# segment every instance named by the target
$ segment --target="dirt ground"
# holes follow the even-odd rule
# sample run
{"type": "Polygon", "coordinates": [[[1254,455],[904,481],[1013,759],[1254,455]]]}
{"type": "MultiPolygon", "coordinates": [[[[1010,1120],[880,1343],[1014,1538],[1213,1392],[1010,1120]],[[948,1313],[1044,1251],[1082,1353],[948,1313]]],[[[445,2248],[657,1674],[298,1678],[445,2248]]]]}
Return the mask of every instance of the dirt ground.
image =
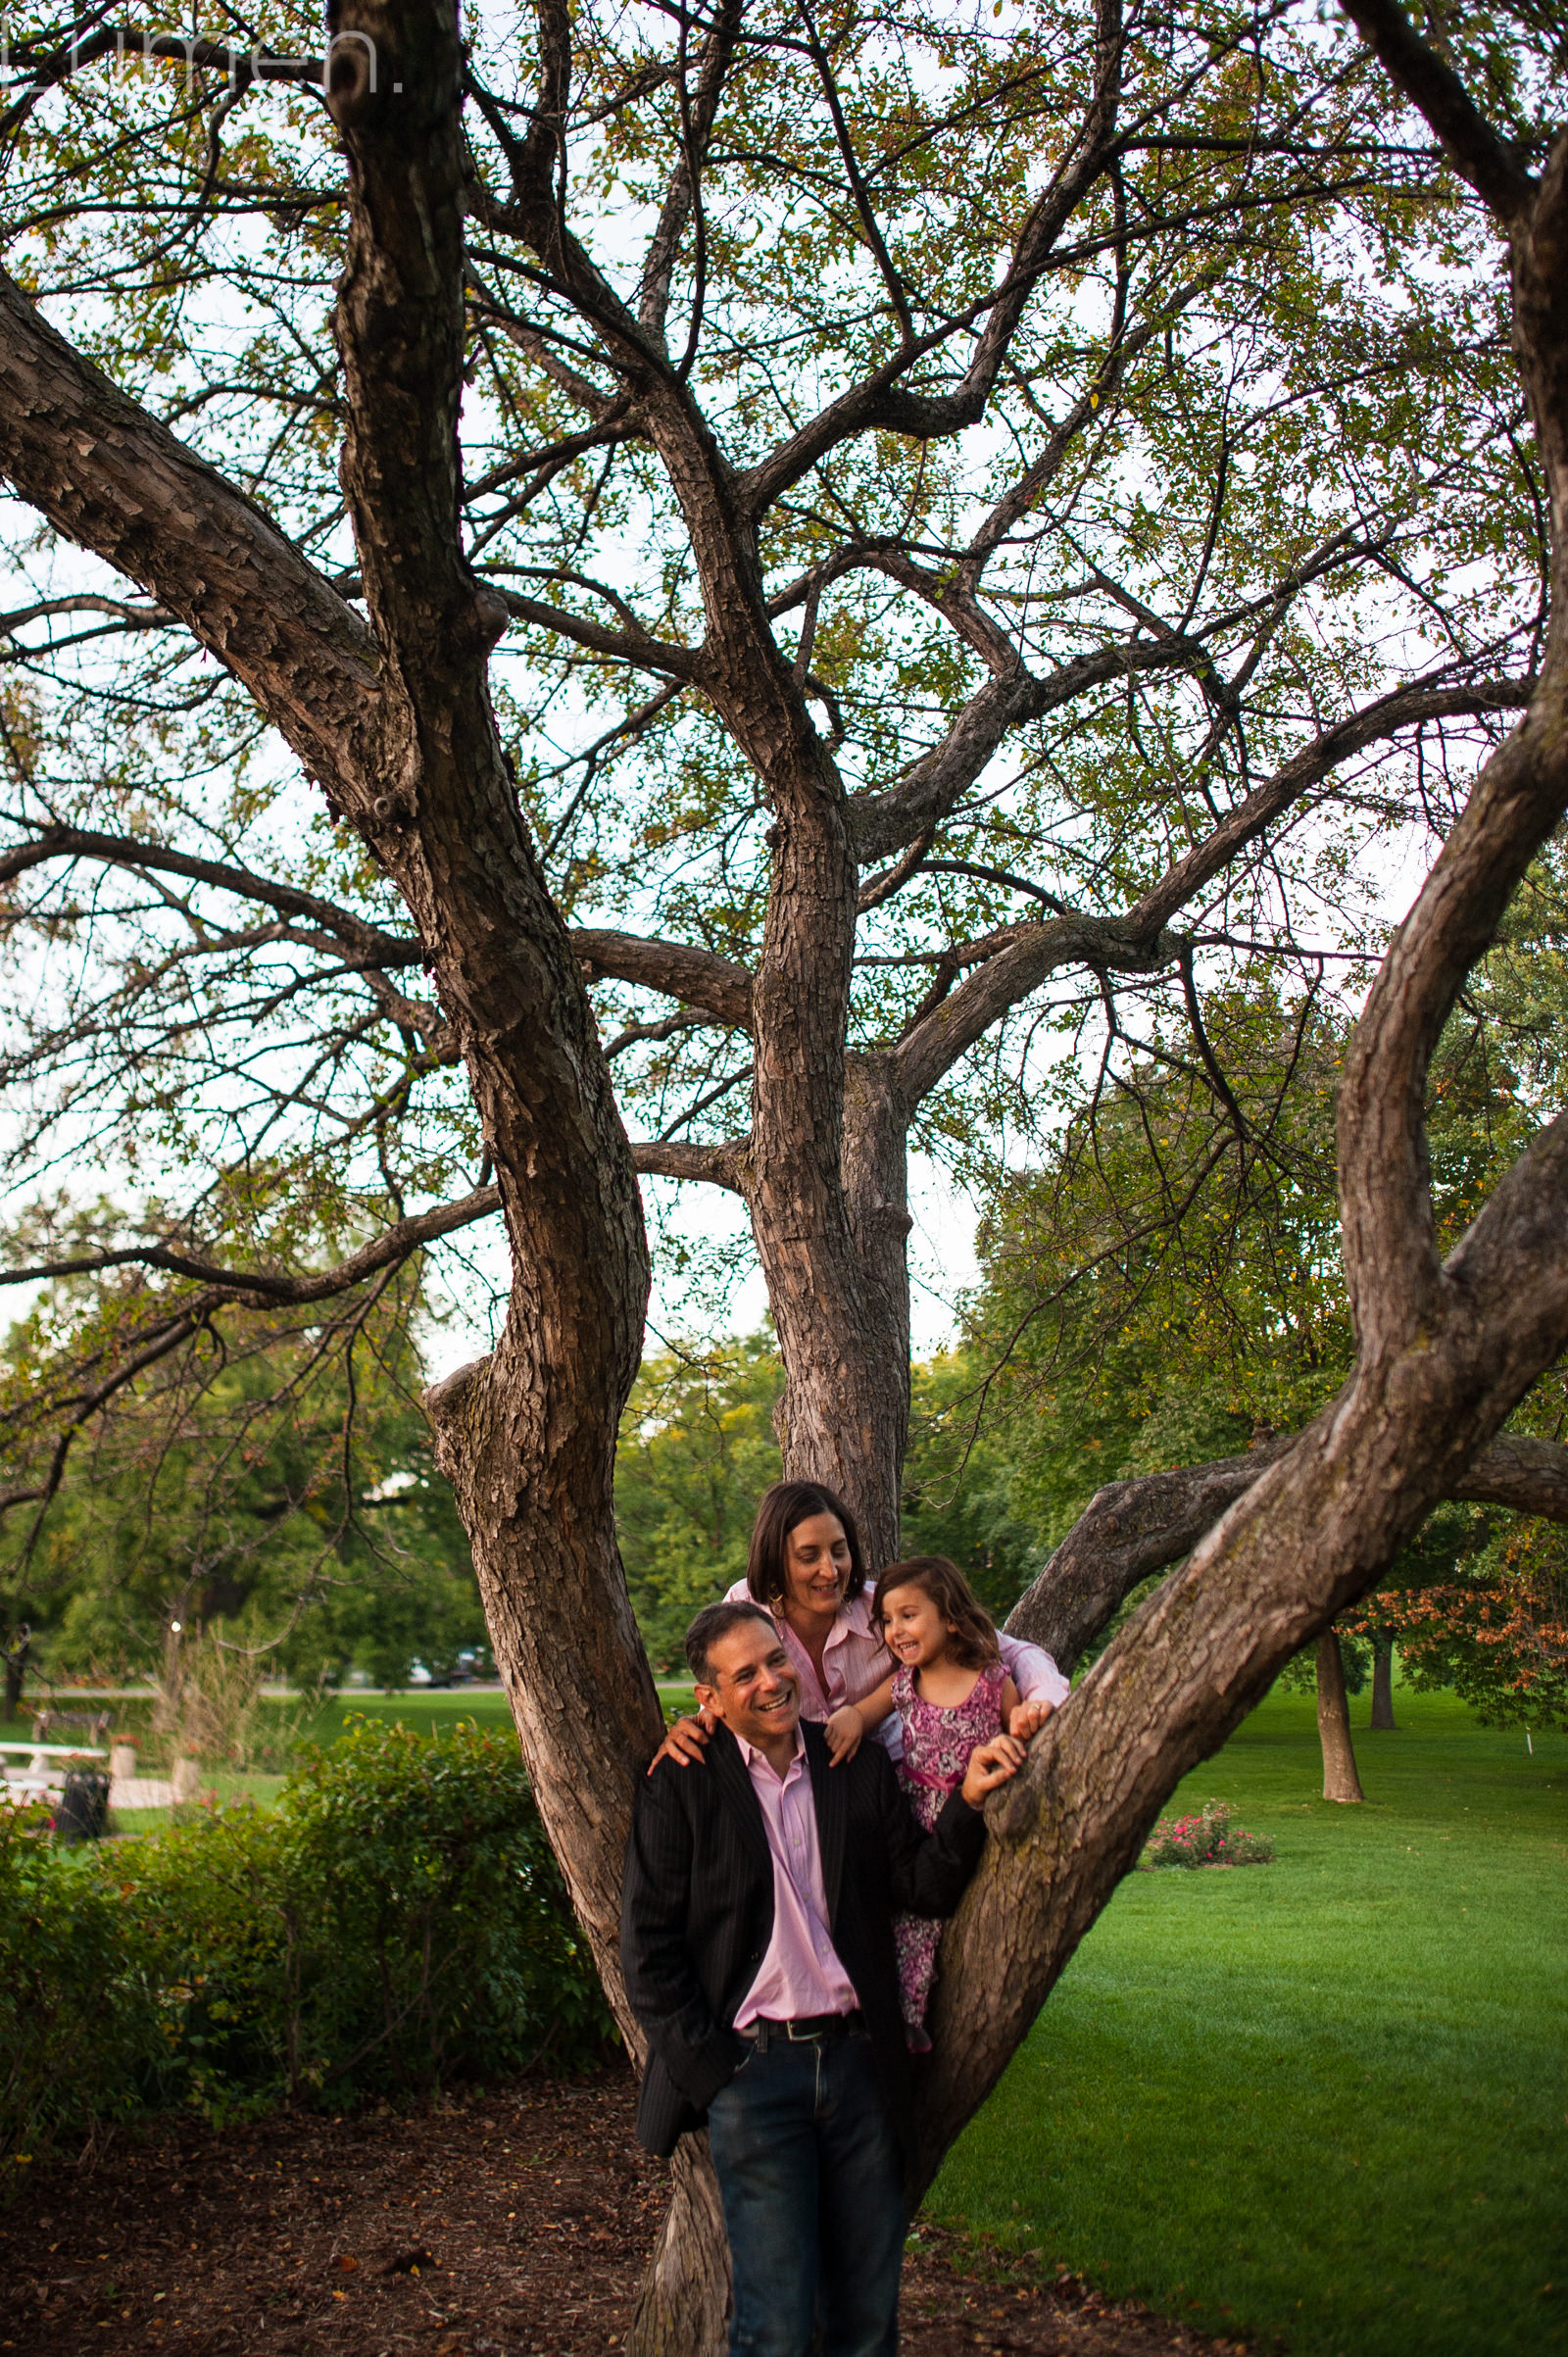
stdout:
{"type": "MultiPolygon", "coordinates": [[[[88,2163],[43,2169],[0,2218],[0,2349],[24,2357],[177,2353],[177,2357],[385,2357],[410,2348],[441,2357],[578,2357],[620,2347],[663,2199],[663,2172],[633,2144],[631,2081],[618,2072],[569,2086],[534,2080],[408,2116],[385,2110],[339,2119],[287,2113],[219,2134],[184,2124],[115,2143],[88,2163]]],[[[977,2350],[1042,2357],[1218,2357],[1245,2344],[1208,2339],[1137,2307],[1109,2305],[1083,2283],[1024,2264],[979,2272],[974,2251],[923,2222],[905,2276],[903,2345],[907,2357],[970,2357],[977,2350]]]]}

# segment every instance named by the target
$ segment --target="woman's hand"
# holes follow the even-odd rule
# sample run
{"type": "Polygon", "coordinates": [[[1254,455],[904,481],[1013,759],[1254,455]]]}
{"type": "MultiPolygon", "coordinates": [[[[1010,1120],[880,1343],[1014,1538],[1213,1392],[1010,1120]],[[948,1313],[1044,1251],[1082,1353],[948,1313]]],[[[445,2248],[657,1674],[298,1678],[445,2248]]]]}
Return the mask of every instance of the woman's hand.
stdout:
{"type": "Polygon", "coordinates": [[[1053,1714],[1054,1706],[1050,1700],[1041,1697],[1019,1703],[1010,1714],[1007,1732],[1016,1740],[1027,1743],[1053,1714]]]}
{"type": "Polygon", "coordinates": [[[1009,1780],[1023,1763],[1026,1756],[1023,1744],[1010,1735],[1000,1735],[971,1753],[960,1791],[963,1798],[970,1807],[978,1809],[988,1794],[1009,1780]]]}
{"type": "Polygon", "coordinates": [[[831,1714],[823,1728],[830,1753],[830,1765],[835,1767],[853,1758],[860,1745],[865,1730],[860,1711],[852,1704],[845,1704],[831,1714]]]}
{"type": "Polygon", "coordinates": [[[650,1763],[647,1773],[651,1775],[661,1760],[670,1758],[683,1768],[692,1764],[703,1764],[705,1747],[714,1728],[719,1722],[716,1713],[705,1709],[694,1716],[676,1719],[669,1727],[662,1743],[650,1763]]]}

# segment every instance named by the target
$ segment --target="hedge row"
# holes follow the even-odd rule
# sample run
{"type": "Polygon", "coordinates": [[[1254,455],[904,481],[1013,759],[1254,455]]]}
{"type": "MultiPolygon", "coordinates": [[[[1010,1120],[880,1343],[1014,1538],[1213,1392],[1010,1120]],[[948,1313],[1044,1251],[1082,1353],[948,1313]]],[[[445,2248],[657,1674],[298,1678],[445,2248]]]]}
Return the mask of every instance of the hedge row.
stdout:
{"type": "Polygon", "coordinates": [[[380,1722],[360,1722],[329,1748],[302,1752],[276,1808],[216,1807],[161,1835],[61,1850],[38,1813],[0,1809],[0,2171],[24,2165],[62,2138],[154,2110],[192,2106],[217,2122],[289,2099],[345,2105],[366,2095],[415,2092],[454,2079],[493,2077],[544,2061],[574,2068],[599,2054],[613,2030],[512,1741],[470,1726],[435,1742],[380,1722]]]}

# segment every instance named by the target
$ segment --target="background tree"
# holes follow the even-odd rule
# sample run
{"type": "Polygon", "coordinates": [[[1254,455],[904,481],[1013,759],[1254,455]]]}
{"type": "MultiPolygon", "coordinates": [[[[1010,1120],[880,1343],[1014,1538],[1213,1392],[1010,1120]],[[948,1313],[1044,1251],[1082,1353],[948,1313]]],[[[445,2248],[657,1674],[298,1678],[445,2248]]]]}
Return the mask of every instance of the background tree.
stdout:
{"type": "MultiPolygon", "coordinates": [[[[326,60],[201,43],[174,74],[114,78],[115,26],[57,23],[12,52],[11,278],[0,281],[0,470],[46,529],[13,620],[26,663],[9,716],[19,1028],[6,1070],[31,1108],[17,1175],[64,1154],[157,1170],[161,1219],[122,1217],[88,1259],[150,1267],[161,1280],[58,1401],[69,1432],[229,1312],[323,1301],[499,1211],[509,1299],[496,1350],[430,1398],[540,1804],[612,1992],[618,1867],[630,1792],[660,1723],[615,1547],[610,1474],[647,1299],[637,1170],[726,1186],[745,1204],[786,1363],[782,1459],[849,1490],[881,1559],[894,1542],[907,1392],[906,1139],[941,1133],[969,1057],[1060,973],[1121,1030],[1126,992],[1163,976],[1199,1030],[1211,953],[1296,943],[1293,896],[1354,906],[1355,822],[1308,823],[1334,789],[1375,828],[1375,755],[1410,744],[1407,802],[1445,840],[1357,1025],[1339,1093],[1341,1210],[1358,1358],[1342,1396],[1270,1464],[1103,1654],[995,1815],[998,1841],[947,1946],[917,2181],[987,2089],[1178,1777],[1227,1734],[1285,1659],[1373,1581],[1440,1497],[1476,1482],[1552,1510],[1557,1460],[1492,1437],[1567,1338],[1560,1122],[1539,1133],[1444,1264],[1424,1182],[1423,1083],[1448,1007],[1568,799],[1561,573],[1568,494],[1563,159],[1549,113],[1560,32],[1530,14],[1445,28],[1441,59],[1387,0],[1355,0],[1363,40],[1272,14],[1100,8],[1093,28],[1050,6],[972,25],[801,8],[601,20],[544,0],[527,53],[430,0],[335,0],[326,60]],[[1501,336],[1506,308],[1468,190],[1510,240],[1516,380],[1501,336]],[[361,1241],[334,1266],[303,1265],[301,1238],[334,1219],[361,1241]]],[[[709,2347],[724,2288],[710,2179],[688,2149],[638,2332],[646,2346],[709,2347]]],[[[47,1508],[61,1457],[12,1486],[47,1508]]],[[[1049,1602],[1083,1616],[1059,1549],[1049,1602]]]]}
{"type": "MultiPolygon", "coordinates": [[[[1102,1069],[1085,1104],[1063,1103],[1063,1125],[1035,1174],[1003,1181],[981,1238],[985,1279],[972,1313],[967,1350],[923,1445],[929,1484],[964,1495],[977,1416],[990,1426],[980,1449],[1004,1467],[1007,1510],[1054,1541],[1066,1534],[1101,1487],[1266,1444],[1303,1421],[1342,1387],[1354,1362],[1354,1337],[1341,1264],[1331,1108],[1349,1027],[1315,989],[1287,1006],[1268,982],[1258,991],[1212,995],[1204,1014],[1208,1070],[1187,1037],[1166,1031],[1102,1069]]],[[[1382,1583],[1302,1656],[1325,1729],[1325,1796],[1361,1798],[1345,1698],[1374,1675],[1373,1724],[1393,1725],[1388,1680],[1395,1629],[1420,1637],[1409,1674],[1429,1683],[1462,1660],[1464,1689],[1501,1711],[1510,1693],[1549,1711],[1551,1630],[1560,1622],[1546,1539],[1539,1554],[1511,1515],[1450,1505],[1400,1550],[1382,1583]],[[1474,1640],[1480,1614],[1490,1635],[1483,1655],[1474,1640]]],[[[1436,1054],[1428,1107],[1434,1211],[1443,1248],[1452,1250],[1534,1127],[1562,1110],[1562,943],[1568,923],[1560,839],[1534,868],[1494,948],[1473,972],[1436,1054]]],[[[1537,1387],[1512,1422],[1518,1432],[1561,1440],[1563,1392],[1556,1376],[1537,1387]]],[[[997,1493],[984,1470],[976,1496],[997,1493]]]]}
{"type": "Polygon", "coordinates": [[[769,1329],[703,1352],[671,1346],[647,1355],[624,1409],[615,1475],[615,1508],[621,1552],[637,1623],[655,1669],[687,1675],[683,1633],[697,1611],[746,1571],[749,1538],[759,1496],[779,1475],[780,1451],[771,1421],[785,1379],[769,1329]]]}
{"type": "MultiPolygon", "coordinates": [[[[9,1616],[30,1626],[32,1672],[55,1681],[84,1674],[176,1675],[182,1648],[216,1623],[224,1644],[254,1659],[258,1673],[333,1684],[357,1661],[378,1684],[405,1684],[416,1658],[439,1673],[486,1638],[466,1541],[446,1484],[433,1470],[428,1427],[416,1403],[423,1377],[409,1327],[418,1297],[409,1283],[358,1303],[351,1348],[333,1327],[257,1311],[228,1318],[198,1352],[163,1360],[140,1386],[121,1392],[81,1440],[78,1469],[14,1567],[9,1616]]],[[[115,1279],[74,1280],[52,1287],[9,1341],[3,1407],[17,1469],[45,1455],[55,1438],[51,1383],[62,1328],[77,1342],[133,1314],[146,1278],[134,1268],[115,1279]]]]}

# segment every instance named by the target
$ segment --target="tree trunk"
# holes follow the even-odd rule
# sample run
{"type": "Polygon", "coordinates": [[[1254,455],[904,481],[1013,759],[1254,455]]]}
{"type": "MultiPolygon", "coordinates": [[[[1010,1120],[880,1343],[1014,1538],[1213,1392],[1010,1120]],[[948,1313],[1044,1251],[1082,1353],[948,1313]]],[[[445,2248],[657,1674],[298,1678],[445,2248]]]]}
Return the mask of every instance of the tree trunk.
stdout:
{"type": "Polygon", "coordinates": [[[1370,1726],[1374,1731],[1394,1731],[1396,1725],[1392,1699],[1394,1644],[1392,1637],[1375,1636],[1373,1642],[1373,1683],[1370,1726]]]}
{"type": "Polygon", "coordinates": [[[3,1715],[6,1722],[11,1722],[20,1715],[30,1645],[30,1631],[23,1628],[6,1647],[4,1655],[4,1693],[3,1715]]]}
{"type": "Polygon", "coordinates": [[[683,2136],[671,2161],[671,2196],[626,2345],[627,2357],[712,2357],[723,2347],[730,2303],[729,2254],[716,2180],[710,2157],[708,2135],[683,2136]]]}
{"type": "Polygon", "coordinates": [[[1318,1637],[1316,1652],[1317,1720],[1323,1759],[1323,1798],[1337,1802],[1348,1803],[1364,1801],[1352,1744],[1342,1652],[1338,1633],[1330,1628],[1318,1637]]]}
{"type": "Polygon", "coordinates": [[[751,1195],[753,1227],[786,1369],[786,1386],[777,1418],[786,1477],[819,1480],[853,1501],[872,1577],[898,1554],[903,1469],[910,1405],[906,1118],[882,1057],[852,1056],[846,1078],[842,1192],[830,1218],[810,1217],[800,1189],[798,1167],[767,1172],[755,1153],[751,1195]]]}

